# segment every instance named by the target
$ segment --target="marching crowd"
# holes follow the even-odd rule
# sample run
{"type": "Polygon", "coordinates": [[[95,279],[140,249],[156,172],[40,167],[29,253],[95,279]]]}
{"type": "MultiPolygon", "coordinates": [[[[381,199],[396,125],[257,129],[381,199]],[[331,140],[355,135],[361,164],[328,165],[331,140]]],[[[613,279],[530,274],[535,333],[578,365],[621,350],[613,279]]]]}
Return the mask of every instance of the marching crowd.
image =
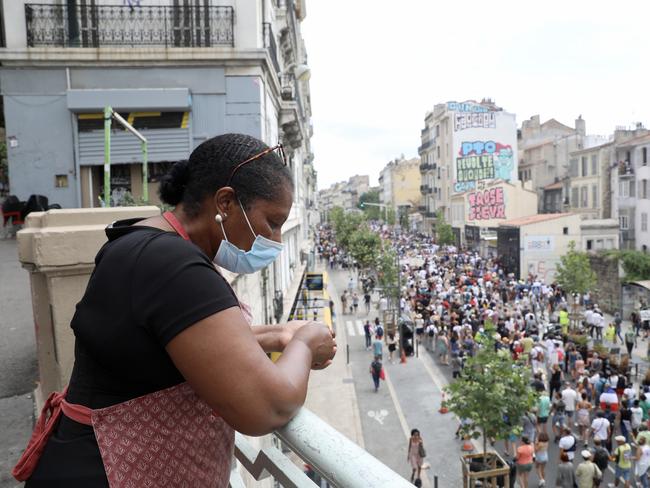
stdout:
{"type": "MultiPolygon", "coordinates": [[[[635,327],[623,331],[621,317],[617,314],[609,321],[588,293],[579,297],[568,296],[556,283],[546,283],[535,275],[521,281],[506,273],[497,258],[449,247],[440,248],[429,236],[392,231],[375,225],[374,230],[392,243],[400,257],[401,278],[400,315],[411,319],[417,341],[425,346],[443,366],[450,366],[453,378],[461,376],[466,358],[474,355],[481,342],[476,339],[487,330],[495,331],[498,351],[526,361],[533,374],[532,387],[539,393],[536,405],[520,419],[507,419],[513,426],[512,434],[505,440],[505,453],[515,467],[520,487],[528,487],[529,474],[535,469],[540,486],[592,488],[600,485],[608,469],[614,471],[614,485],[650,487],[647,470],[650,466],[650,372],[639,385],[634,386],[630,376],[630,356],[643,330],[646,339],[649,331],[638,315],[630,317],[635,327]],[[606,341],[625,343],[628,355],[612,356],[607,349],[592,345],[600,342],[604,334],[606,341]],[[577,325],[583,334],[576,335],[570,328],[572,306],[584,311],[577,325]],[[546,480],[546,465],[557,463],[555,479],[546,480]],[[549,446],[552,442],[558,446],[559,456],[549,457],[549,446]],[[574,459],[583,461],[576,465],[574,459]]],[[[321,228],[319,247],[321,257],[328,260],[330,268],[354,266],[353,260],[335,247],[331,233],[321,228]]],[[[360,299],[352,290],[345,300],[351,300],[350,311],[355,313],[360,299]]],[[[364,287],[364,304],[370,306],[370,290],[364,287]]],[[[397,340],[393,334],[391,357],[397,340]]],[[[371,347],[370,336],[366,333],[367,347],[371,347]]]]}

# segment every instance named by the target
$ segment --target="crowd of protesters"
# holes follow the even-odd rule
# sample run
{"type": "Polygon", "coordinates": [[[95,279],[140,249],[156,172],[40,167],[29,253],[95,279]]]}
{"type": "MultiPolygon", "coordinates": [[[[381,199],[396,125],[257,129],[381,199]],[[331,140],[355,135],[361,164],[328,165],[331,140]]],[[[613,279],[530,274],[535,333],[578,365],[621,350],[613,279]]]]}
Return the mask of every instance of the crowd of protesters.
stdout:
{"type": "MultiPolygon", "coordinates": [[[[650,374],[637,386],[632,383],[630,373],[630,357],[639,340],[648,338],[648,329],[637,313],[630,317],[635,327],[623,332],[621,318],[617,313],[613,318],[606,315],[586,292],[583,296],[569,296],[555,283],[547,283],[533,274],[521,280],[506,272],[498,259],[449,246],[441,248],[429,236],[392,231],[375,225],[374,229],[393,245],[400,257],[401,278],[400,315],[409,319],[415,334],[414,340],[426,347],[443,367],[450,366],[453,378],[461,376],[466,359],[475,354],[480,344],[479,336],[488,330],[495,334],[497,351],[525,361],[533,375],[532,386],[539,394],[537,404],[521,419],[511,419],[514,433],[505,441],[505,453],[516,467],[519,485],[527,488],[529,473],[534,469],[539,480],[539,486],[586,487],[599,486],[608,468],[614,471],[614,485],[650,487],[647,471],[650,464],[650,374]],[[609,342],[625,344],[627,355],[613,355],[605,348],[592,347],[604,338],[609,342]],[[546,480],[546,465],[556,463],[556,480],[546,480]],[[560,451],[557,459],[548,458],[549,443],[556,443],[560,451]],[[584,461],[575,466],[574,458],[584,461]]],[[[321,241],[321,255],[331,268],[353,266],[353,260],[337,249],[333,242],[325,243],[321,241]]]]}
{"type": "Polygon", "coordinates": [[[630,378],[630,357],[643,325],[638,316],[630,317],[637,326],[622,333],[622,318],[616,314],[608,325],[604,314],[588,293],[578,297],[569,296],[555,283],[547,283],[532,274],[522,281],[506,273],[498,259],[460,250],[452,247],[439,248],[429,237],[385,232],[384,238],[391,240],[401,257],[402,279],[401,313],[412,318],[416,335],[438,359],[440,363],[451,367],[453,377],[461,376],[466,358],[474,355],[480,344],[479,336],[490,331],[496,334],[498,352],[526,361],[533,374],[532,388],[537,390],[540,400],[522,419],[512,419],[513,433],[505,442],[506,455],[514,462],[520,487],[527,487],[529,474],[535,468],[541,486],[546,485],[545,468],[547,463],[557,463],[555,487],[596,487],[610,465],[614,470],[614,485],[629,486],[636,479],[645,488],[649,486],[647,470],[650,465],[650,432],[648,428],[650,405],[650,377],[636,388],[630,378]],[[604,333],[612,344],[619,340],[626,345],[628,355],[621,359],[593,349],[585,335],[600,341],[604,333]],[[558,459],[548,459],[549,442],[557,443],[560,455],[558,459]],[[586,340],[578,341],[569,329],[571,319],[586,340]],[[584,310],[577,320],[570,312],[584,310]],[[574,459],[578,454],[583,462],[575,466],[574,459]]]}

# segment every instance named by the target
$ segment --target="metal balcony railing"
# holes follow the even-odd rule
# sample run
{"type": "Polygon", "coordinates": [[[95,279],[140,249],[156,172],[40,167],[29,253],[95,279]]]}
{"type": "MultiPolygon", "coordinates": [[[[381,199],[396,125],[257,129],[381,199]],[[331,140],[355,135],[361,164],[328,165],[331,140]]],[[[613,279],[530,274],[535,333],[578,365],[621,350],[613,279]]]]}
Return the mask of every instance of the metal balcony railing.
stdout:
{"type": "MultiPolygon", "coordinates": [[[[314,414],[303,408],[297,416],[275,433],[279,439],[334,488],[407,488],[413,486],[359,446],[348,439],[314,414]]],[[[251,445],[244,436],[236,433],[235,444],[235,456],[244,468],[257,480],[272,476],[285,488],[313,488],[317,486],[290,460],[278,449],[274,447],[258,450],[251,445]]],[[[239,488],[245,486],[239,474],[234,469],[231,473],[230,488],[239,488]]]]}
{"type": "Polygon", "coordinates": [[[153,5],[149,6],[107,5],[77,5],[74,10],[68,9],[67,5],[28,3],[25,7],[28,47],[44,46],[97,48],[107,46],[134,47],[195,47],[234,46],[234,8],[229,6],[208,6],[202,7],[153,5]]]}
{"type": "Polygon", "coordinates": [[[427,185],[421,185],[420,188],[420,192],[425,195],[428,194],[433,193],[433,189],[431,186],[427,185]]]}
{"type": "Polygon", "coordinates": [[[276,73],[280,74],[280,67],[278,59],[278,54],[277,45],[274,33],[272,27],[271,23],[266,22],[263,23],[264,35],[264,46],[268,51],[276,73]]]}
{"type": "Polygon", "coordinates": [[[420,154],[434,145],[435,141],[435,139],[430,139],[430,140],[423,142],[421,146],[418,147],[418,153],[420,154]]]}

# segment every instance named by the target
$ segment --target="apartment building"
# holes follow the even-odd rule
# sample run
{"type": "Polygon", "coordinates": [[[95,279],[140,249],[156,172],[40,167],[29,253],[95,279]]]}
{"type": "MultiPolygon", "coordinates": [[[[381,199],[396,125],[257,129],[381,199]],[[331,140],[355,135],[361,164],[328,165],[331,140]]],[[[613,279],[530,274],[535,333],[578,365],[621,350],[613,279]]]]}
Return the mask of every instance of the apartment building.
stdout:
{"type": "Polygon", "coordinates": [[[346,181],[334,183],[326,189],[320,190],[318,194],[318,203],[321,221],[325,221],[330,210],[335,207],[339,207],[346,211],[351,211],[358,210],[359,199],[362,195],[370,190],[369,183],[369,175],[356,175],[351,177],[346,181]]]}
{"type": "MultiPolygon", "coordinates": [[[[24,200],[32,194],[41,194],[65,208],[99,206],[104,184],[104,107],[111,106],[148,139],[150,203],[156,203],[157,181],[174,161],[187,158],[196,145],[220,133],[235,132],[250,134],[270,144],[283,142],[296,187],[294,207],[283,229],[285,250],[273,266],[261,273],[239,277],[234,285],[250,299],[257,322],[271,323],[281,315],[281,305],[304,268],[309,247],[309,226],[317,220],[314,204],[316,183],[311,148],[311,112],[307,57],[300,26],[306,12],[304,0],[267,1],[261,0],[215,0],[200,3],[187,0],[128,2],[111,0],[41,1],[2,0],[4,47],[0,48],[0,82],[4,104],[11,193],[24,200]]],[[[127,190],[137,199],[142,195],[142,157],[140,141],[114,124],[111,132],[110,165],[111,201],[116,205],[127,190]]]]}
{"type": "Polygon", "coordinates": [[[481,189],[492,180],[497,179],[508,181],[517,180],[517,129],[514,114],[506,112],[491,100],[485,99],[480,102],[471,100],[463,102],[448,102],[435,105],[434,109],[425,115],[425,126],[421,133],[421,145],[418,150],[421,160],[420,168],[422,179],[420,211],[423,215],[422,231],[431,232],[435,221],[436,212],[441,212],[448,222],[451,218],[451,199],[454,194],[481,189]]]}
{"type": "Polygon", "coordinates": [[[542,123],[539,115],[535,115],[523,122],[518,134],[518,156],[519,162],[518,171],[519,179],[526,182],[530,181],[534,190],[538,193],[538,209],[540,213],[554,213],[565,212],[570,204],[570,187],[567,183],[567,177],[570,172],[570,161],[573,157],[572,153],[608,143],[608,138],[586,134],[586,122],[580,115],[575,121],[574,127],[570,127],[552,118],[542,123]]]}
{"type": "Polygon", "coordinates": [[[612,217],[618,219],[620,231],[620,248],[625,249],[633,249],[647,251],[650,246],[650,234],[648,230],[648,216],[650,212],[650,191],[647,184],[650,179],[650,131],[644,128],[642,124],[638,124],[634,129],[617,128],[614,136],[613,159],[610,165],[611,188],[613,204],[612,217]]]}
{"type": "Polygon", "coordinates": [[[420,158],[405,159],[403,156],[390,162],[381,170],[379,178],[380,198],[380,202],[386,205],[395,211],[396,215],[402,214],[407,214],[411,211],[415,211],[420,202],[421,194],[420,158]]]}

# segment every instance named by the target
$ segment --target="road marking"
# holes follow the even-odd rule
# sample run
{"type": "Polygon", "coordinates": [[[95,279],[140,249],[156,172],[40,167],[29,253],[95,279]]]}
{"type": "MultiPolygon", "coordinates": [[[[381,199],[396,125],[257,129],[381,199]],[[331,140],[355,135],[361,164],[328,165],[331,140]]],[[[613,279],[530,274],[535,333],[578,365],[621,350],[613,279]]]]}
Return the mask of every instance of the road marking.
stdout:
{"type": "Polygon", "coordinates": [[[355,320],[358,333],[361,336],[365,335],[363,324],[362,320],[355,320]]]}
{"type": "Polygon", "coordinates": [[[407,440],[410,439],[410,431],[400,404],[395,390],[389,375],[387,371],[385,371],[385,382],[387,386],[392,400],[394,404],[399,421],[405,436],[407,440]]]}
{"type": "MultiPolygon", "coordinates": [[[[387,370],[385,370],[385,382],[394,405],[401,426],[407,441],[410,439],[410,429],[407,423],[403,412],[400,404],[398,400],[397,395],[387,370]]],[[[424,487],[431,488],[431,483],[428,476],[424,475],[421,479],[424,487]]]]}
{"type": "Polygon", "coordinates": [[[383,425],[383,419],[387,417],[389,412],[387,410],[383,409],[379,411],[377,411],[371,410],[367,412],[367,415],[371,418],[375,419],[379,424],[383,425]]]}
{"type": "Polygon", "coordinates": [[[356,334],[353,325],[352,321],[348,321],[350,320],[346,321],[347,332],[349,337],[357,335],[356,334]]]}
{"type": "MultiPolygon", "coordinates": [[[[444,387],[449,383],[442,374],[434,372],[433,367],[434,363],[425,348],[424,354],[419,357],[422,364],[436,387],[442,395],[444,387]]],[[[482,439],[471,439],[472,444],[476,452],[482,452],[482,439]]],[[[460,418],[454,414],[452,414],[459,424],[460,422],[460,418]]],[[[487,450],[490,451],[495,450],[488,445],[487,450]]]]}

